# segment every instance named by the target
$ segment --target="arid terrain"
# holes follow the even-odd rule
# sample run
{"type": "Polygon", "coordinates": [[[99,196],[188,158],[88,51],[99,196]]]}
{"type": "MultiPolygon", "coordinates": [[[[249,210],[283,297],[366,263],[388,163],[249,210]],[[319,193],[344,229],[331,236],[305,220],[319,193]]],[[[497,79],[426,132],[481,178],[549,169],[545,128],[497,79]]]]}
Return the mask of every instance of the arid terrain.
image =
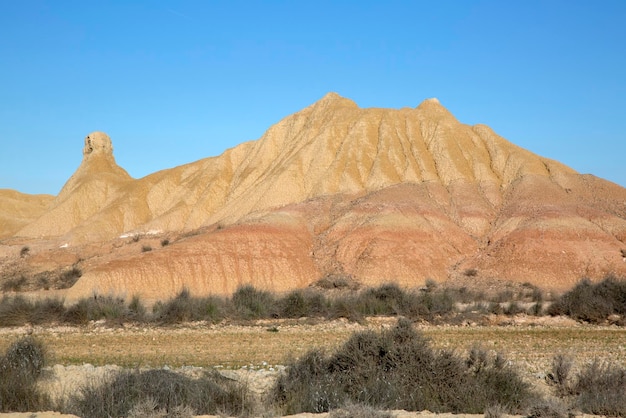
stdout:
{"type": "MultiPolygon", "coordinates": [[[[353,323],[343,320],[317,323],[306,319],[257,321],[248,325],[192,323],[174,327],[111,327],[101,323],[92,323],[85,327],[11,328],[0,331],[0,350],[4,350],[8,344],[19,336],[32,333],[45,342],[56,365],[49,368],[43,383],[47,390],[59,397],[74,391],[91,379],[100,378],[123,367],[158,368],[163,367],[192,375],[203,368],[215,368],[227,377],[244,382],[260,397],[265,394],[287,361],[313,348],[333,349],[342,344],[355,331],[390,327],[396,322],[396,318],[371,318],[364,323],[353,323]]],[[[415,324],[416,328],[427,337],[435,348],[464,352],[477,345],[491,351],[499,352],[523,372],[524,378],[540,391],[548,393],[550,389],[545,380],[555,354],[571,355],[580,364],[596,359],[606,359],[626,366],[626,331],[623,327],[582,325],[566,318],[537,318],[521,315],[513,318],[492,316],[493,326],[462,326],[415,324]]],[[[411,413],[398,411],[396,417],[447,416],[468,417],[473,415],[411,413]]],[[[300,414],[301,417],[314,416],[322,417],[327,414],[300,414]]],[[[57,415],[38,414],[41,417],[57,415]]]]}
{"type": "Polygon", "coordinates": [[[57,196],[30,196],[11,190],[0,190],[0,283],[5,290],[62,289],[67,301],[99,293],[155,299],[171,297],[185,287],[197,295],[229,294],[245,283],[278,293],[304,287],[327,275],[346,276],[367,287],[391,281],[406,287],[419,287],[429,279],[454,285],[459,281],[532,283],[545,289],[566,290],[583,277],[598,280],[610,273],[626,276],[626,189],[524,150],[501,137],[485,125],[463,125],[435,99],[424,100],[418,107],[398,109],[360,108],[352,101],[331,92],[317,102],[275,124],[258,140],[243,143],[218,155],[135,179],[118,166],[113,155],[113,140],[103,132],[93,132],[84,139],[83,161],[57,196]],[[81,272],[68,280],[56,280],[69,271],[81,272]]]}
{"type": "MultiPolygon", "coordinates": [[[[351,100],[330,92],[317,102],[273,125],[259,140],[244,142],[224,153],[134,179],[114,159],[112,138],[100,131],[84,137],[82,162],[57,195],[26,195],[14,190],[0,190],[0,291],[6,302],[16,295],[32,302],[58,298],[61,310],[78,302],[137,297],[149,307],[187,291],[192,297],[227,296],[248,285],[280,296],[324,282],[362,290],[390,282],[405,290],[421,292],[434,284],[492,296],[507,291],[541,289],[549,300],[575,286],[583,277],[596,284],[606,277],[626,278],[626,189],[590,174],[581,174],[564,165],[514,145],[485,126],[461,124],[437,99],[427,99],[413,109],[360,108],[351,100]]],[[[397,319],[378,315],[355,321],[323,317],[280,320],[267,314],[262,320],[180,321],[175,325],[146,321],[79,320],[52,324],[43,322],[6,326],[11,318],[0,316],[0,351],[23,335],[34,335],[46,345],[52,360],[42,385],[58,398],[75,391],[88,380],[122,368],[166,368],[188,373],[214,368],[227,377],[245,383],[261,398],[286,364],[313,348],[332,350],[342,345],[354,331],[388,329],[397,319]]],[[[626,332],[623,314],[594,326],[562,316],[503,315],[483,309],[483,321],[439,322],[412,318],[414,326],[437,348],[464,354],[474,346],[503,354],[538,391],[547,392],[546,376],[557,353],[572,356],[580,366],[601,358],[626,366],[626,332]]],[[[429,412],[413,413],[396,412],[397,417],[430,416],[429,412]]]]}

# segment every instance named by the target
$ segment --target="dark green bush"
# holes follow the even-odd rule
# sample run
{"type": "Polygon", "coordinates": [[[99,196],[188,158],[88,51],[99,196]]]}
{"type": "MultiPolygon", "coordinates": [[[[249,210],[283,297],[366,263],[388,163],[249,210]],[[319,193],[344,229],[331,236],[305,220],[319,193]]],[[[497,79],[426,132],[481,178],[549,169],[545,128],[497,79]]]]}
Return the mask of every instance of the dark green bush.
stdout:
{"type": "Polygon", "coordinates": [[[609,316],[615,314],[623,316],[626,315],[626,281],[610,276],[595,285],[590,280],[585,279],[580,282],[570,291],[564,294],[559,298],[553,302],[547,310],[548,314],[553,316],[560,315],[565,315],[577,320],[592,323],[601,323],[607,320],[609,316]]]}
{"type": "Polygon", "coordinates": [[[514,370],[508,367],[501,357],[492,358],[485,353],[465,360],[450,352],[433,350],[427,340],[415,331],[408,320],[402,318],[393,329],[379,332],[368,331],[356,333],[335,353],[326,355],[319,350],[310,351],[299,360],[289,363],[286,373],[279,378],[272,390],[272,401],[286,414],[305,412],[323,412],[338,408],[349,403],[361,404],[383,409],[428,410],[437,412],[472,413],[482,413],[487,406],[496,404],[505,405],[512,411],[519,411],[534,396],[528,386],[514,370]]]}
{"type": "Polygon", "coordinates": [[[37,386],[37,382],[46,364],[46,354],[45,349],[41,342],[31,337],[27,337],[13,343],[8,349],[4,356],[0,358],[0,412],[15,412],[38,411],[47,408],[50,404],[48,397],[41,393],[37,386]]]}
{"type": "Polygon", "coordinates": [[[78,394],[72,395],[65,406],[66,412],[85,417],[101,418],[128,416],[131,411],[151,403],[154,409],[163,411],[169,416],[174,416],[174,411],[179,411],[184,408],[200,415],[221,413],[231,416],[239,416],[252,411],[251,399],[246,393],[247,389],[239,384],[216,373],[207,373],[198,378],[191,378],[168,370],[154,369],[145,371],[135,370],[122,371],[113,378],[102,382],[97,382],[87,385],[78,394]]]}

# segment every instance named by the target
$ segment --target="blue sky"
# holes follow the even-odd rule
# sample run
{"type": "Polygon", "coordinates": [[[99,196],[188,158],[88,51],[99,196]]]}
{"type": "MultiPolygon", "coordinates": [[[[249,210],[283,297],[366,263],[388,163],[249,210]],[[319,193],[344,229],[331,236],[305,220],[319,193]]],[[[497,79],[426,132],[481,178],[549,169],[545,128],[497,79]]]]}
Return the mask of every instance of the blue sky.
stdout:
{"type": "Polygon", "coordinates": [[[626,1],[314,1],[129,1],[0,0],[0,186],[25,192],[56,194],[81,163],[84,136],[98,129],[112,136],[116,161],[134,177],[219,154],[241,142],[258,138],[273,124],[334,91],[364,107],[415,107],[425,98],[436,97],[464,124],[485,123],[510,141],[540,155],[558,160],[583,173],[592,173],[626,187],[626,1]]]}

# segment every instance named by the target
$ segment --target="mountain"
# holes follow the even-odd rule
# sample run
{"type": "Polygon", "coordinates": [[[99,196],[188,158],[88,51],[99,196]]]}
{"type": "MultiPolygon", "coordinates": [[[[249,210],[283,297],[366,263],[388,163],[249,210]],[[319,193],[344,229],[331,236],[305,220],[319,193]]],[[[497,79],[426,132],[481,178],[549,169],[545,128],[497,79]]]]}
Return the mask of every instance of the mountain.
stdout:
{"type": "MultiPolygon", "coordinates": [[[[319,101],[272,126],[259,140],[244,143],[216,156],[134,179],[115,163],[110,138],[99,131],[86,137],[82,164],[44,211],[24,220],[1,224],[0,236],[7,242],[48,242],[50,254],[73,252],[83,265],[85,273],[67,294],[76,297],[96,292],[135,293],[152,298],[171,296],[185,287],[196,293],[230,293],[243,283],[277,291],[303,287],[327,275],[343,275],[368,286],[392,280],[406,286],[419,286],[429,279],[452,282],[507,281],[533,283],[547,288],[564,289],[584,277],[599,278],[609,273],[626,275],[626,267],[621,250],[626,248],[626,189],[591,175],[581,175],[561,163],[540,157],[509,142],[484,125],[468,126],[459,122],[435,99],[427,99],[416,108],[390,109],[360,108],[352,101],[331,92],[319,101]],[[129,250],[138,242],[149,243],[152,251],[129,250]],[[158,246],[164,238],[171,244],[158,246]]],[[[8,219],[7,208],[0,215],[8,219]]]]}

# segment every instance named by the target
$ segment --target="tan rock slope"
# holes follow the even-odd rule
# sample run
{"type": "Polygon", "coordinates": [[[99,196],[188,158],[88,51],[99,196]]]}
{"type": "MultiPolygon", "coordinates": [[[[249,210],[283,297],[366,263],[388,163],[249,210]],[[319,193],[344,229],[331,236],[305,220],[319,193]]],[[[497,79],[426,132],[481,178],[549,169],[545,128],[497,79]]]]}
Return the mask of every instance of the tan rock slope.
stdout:
{"type": "Polygon", "coordinates": [[[205,159],[134,180],[115,163],[110,139],[101,132],[86,137],[83,163],[38,219],[15,221],[0,231],[0,236],[36,240],[59,240],[70,244],[67,251],[100,241],[118,249],[123,237],[172,237],[170,246],[152,245],[153,251],[119,252],[102,262],[87,261],[85,273],[69,293],[74,296],[111,292],[156,298],[170,296],[186,287],[197,293],[229,293],[245,283],[277,291],[306,286],[327,274],[347,275],[366,285],[390,281],[416,287],[429,278],[439,281],[500,280],[535,283],[548,288],[566,288],[584,276],[598,278],[608,273],[626,275],[626,265],[620,251],[626,247],[626,189],[590,175],[581,175],[558,162],[542,158],[508,142],[483,125],[470,126],[459,123],[436,99],[426,100],[416,108],[390,109],[361,109],[352,101],[331,92],[319,101],[272,126],[259,140],[241,144],[218,157],[205,159]]]}

